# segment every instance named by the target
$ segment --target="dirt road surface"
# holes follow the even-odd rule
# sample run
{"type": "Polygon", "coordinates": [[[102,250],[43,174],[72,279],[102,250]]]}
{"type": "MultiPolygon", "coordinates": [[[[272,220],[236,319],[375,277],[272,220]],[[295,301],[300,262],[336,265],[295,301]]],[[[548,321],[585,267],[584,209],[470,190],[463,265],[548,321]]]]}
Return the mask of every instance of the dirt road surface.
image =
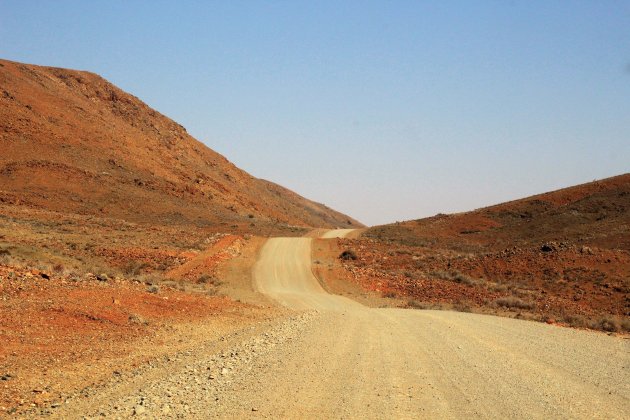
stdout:
{"type": "MultiPolygon", "coordinates": [[[[260,376],[244,382],[235,395],[242,408],[257,407],[260,414],[272,417],[384,418],[458,418],[471,416],[491,418],[507,417],[514,418],[584,417],[623,418],[630,408],[630,343],[626,340],[592,332],[574,330],[525,321],[471,314],[442,311],[421,311],[397,309],[368,309],[346,298],[326,294],[310,270],[310,238],[274,238],[265,245],[253,273],[259,290],[289,307],[296,309],[312,308],[321,311],[300,339],[273,355],[272,369],[261,372],[260,376]],[[265,384],[263,389],[256,388],[256,383],[265,384]]],[[[346,232],[332,231],[327,237],[336,237],[346,232]]],[[[229,413],[237,414],[238,407],[230,407],[229,413]]]]}
{"type": "Polygon", "coordinates": [[[342,238],[346,237],[353,232],[357,230],[355,229],[333,229],[335,230],[330,230],[324,233],[321,237],[324,238],[342,238]]]}
{"type": "Polygon", "coordinates": [[[455,312],[394,309],[370,309],[346,298],[326,294],[310,271],[311,240],[307,238],[273,238],[266,243],[254,268],[256,288],[282,304],[298,311],[285,321],[229,338],[219,346],[221,352],[200,349],[178,356],[156,368],[153,374],[123,381],[111,390],[52,411],[53,417],[68,418],[77,417],[202,418],[331,418],[355,419],[374,418],[627,418],[630,411],[630,342],[624,338],[519,320],[455,312]]]}

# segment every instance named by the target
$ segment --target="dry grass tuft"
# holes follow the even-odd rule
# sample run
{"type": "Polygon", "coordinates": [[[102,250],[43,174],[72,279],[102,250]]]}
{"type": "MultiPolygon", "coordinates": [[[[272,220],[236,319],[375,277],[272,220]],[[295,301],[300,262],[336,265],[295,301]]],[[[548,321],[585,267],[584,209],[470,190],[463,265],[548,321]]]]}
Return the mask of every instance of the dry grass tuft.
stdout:
{"type": "Polygon", "coordinates": [[[523,300],[519,298],[515,297],[502,297],[504,298],[499,298],[494,301],[496,305],[504,308],[513,309],[533,310],[536,306],[535,303],[523,300]]]}

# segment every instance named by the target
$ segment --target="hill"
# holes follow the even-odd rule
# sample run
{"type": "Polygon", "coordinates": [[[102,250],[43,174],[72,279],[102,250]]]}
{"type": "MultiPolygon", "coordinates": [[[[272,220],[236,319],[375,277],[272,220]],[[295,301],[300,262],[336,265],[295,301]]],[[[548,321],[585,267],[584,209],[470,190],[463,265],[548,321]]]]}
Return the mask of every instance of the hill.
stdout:
{"type": "MultiPolygon", "coordinates": [[[[358,240],[342,240],[330,254],[337,255],[344,250],[352,251],[354,256],[338,263],[342,275],[365,290],[394,299],[398,305],[418,307],[441,307],[506,315],[608,330],[630,329],[630,173],[459,214],[440,214],[432,217],[370,228],[363,232],[363,238],[358,240]]],[[[315,255],[323,261],[326,255],[315,255]]]]}
{"type": "Polygon", "coordinates": [[[306,199],[280,186],[251,176],[189,135],[184,128],[94,73],[0,61],[0,201],[50,211],[121,219],[129,222],[205,226],[225,226],[253,232],[277,225],[308,227],[362,226],[358,222],[325,206],[306,199]]]}
{"type": "Polygon", "coordinates": [[[432,244],[457,250],[500,250],[508,247],[534,245],[550,241],[569,242],[576,245],[593,246],[604,248],[630,250],[630,173],[619,176],[567,188],[468,212],[450,215],[440,214],[433,217],[371,228],[365,236],[412,245],[423,245],[432,244]]]}

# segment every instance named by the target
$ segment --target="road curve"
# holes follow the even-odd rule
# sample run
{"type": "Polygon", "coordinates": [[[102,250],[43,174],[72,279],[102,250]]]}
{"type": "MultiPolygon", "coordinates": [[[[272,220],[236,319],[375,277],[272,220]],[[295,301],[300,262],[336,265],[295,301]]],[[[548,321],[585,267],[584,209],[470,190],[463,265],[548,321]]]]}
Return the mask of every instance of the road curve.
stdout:
{"type": "Polygon", "coordinates": [[[343,238],[347,237],[350,233],[356,230],[357,229],[333,229],[335,230],[330,230],[324,233],[321,237],[322,238],[343,238]]]}
{"type": "Polygon", "coordinates": [[[352,307],[362,307],[358,303],[347,298],[326,293],[311,270],[311,238],[270,238],[261,251],[253,270],[256,288],[261,292],[271,297],[283,305],[293,309],[321,309],[342,311],[352,307]]]}
{"type": "Polygon", "coordinates": [[[630,410],[630,346],[628,340],[599,333],[563,328],[532,322],[466,313],[393,309],[370,309],[346,298],[326,294],[310,271],[310,238],[274,238],[265,245],[253,271],[257,289],[293,309],[317,309],[319,313],[298,339],[284,345],[258,363],[270,367],[235,384],[228,397],[233,403],[217,416],[242,416],[256,406],[256,416],[281,418],[627,418],[630,410]]]}

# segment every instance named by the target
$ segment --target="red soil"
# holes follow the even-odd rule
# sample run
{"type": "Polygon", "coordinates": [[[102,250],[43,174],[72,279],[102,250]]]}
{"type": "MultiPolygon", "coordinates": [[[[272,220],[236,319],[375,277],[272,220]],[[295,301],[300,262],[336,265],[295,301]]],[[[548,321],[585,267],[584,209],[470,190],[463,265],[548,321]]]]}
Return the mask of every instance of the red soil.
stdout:
{"type": "Polygon", "coordinates": [[[0,378],[0,408],[25,407],[58,399],[72,391],[110,377],[114,370],[121,371],[170,349],[185,336],[163,334],[180,325],[220,321],[224,324],[237,325],[244,322],[250,308],[223,297],[187,293],[162,286],[158,289],[148,289],[146,285],[118,278],[100,282],[94,275],[74,280],[66,276],[17,267],[0,265],[0,378]],[[244,313],[240,317],[234,311],[244,313]]]}

